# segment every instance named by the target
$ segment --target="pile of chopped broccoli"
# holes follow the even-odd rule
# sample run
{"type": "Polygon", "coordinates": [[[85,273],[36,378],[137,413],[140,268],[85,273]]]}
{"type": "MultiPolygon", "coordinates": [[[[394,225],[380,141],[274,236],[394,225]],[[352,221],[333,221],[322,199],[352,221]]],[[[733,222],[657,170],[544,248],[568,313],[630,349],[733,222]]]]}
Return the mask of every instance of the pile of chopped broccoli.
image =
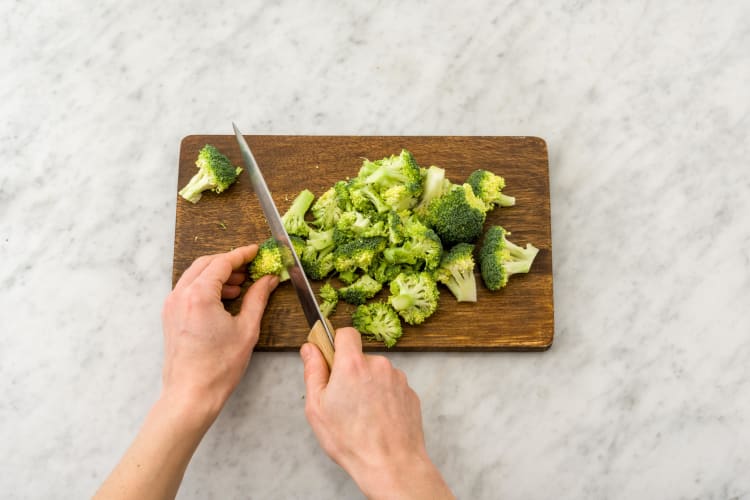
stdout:
{"type": "Polygon", "coordinates": [[[480,266],[482,278],[487,288],[494,291],[506,286],[511,275],[522,273],[528,273],[533,262],[539,250],[529,243],[523,248],[513,243],[505,237],[510,233],[500,226],[492,226],[487,230],[480,253],[480,266]]]}
{"type": "MultiPolygon", "coordinates": [[[[477,302],[477,292],[473,243],[481,236],[487,213],[496,207],[512,206],[516,199],[503,193],[505,182],[502,177],[486,170],[475,170],[463,184],[452,184],[441,167],[420,168],[409,151],[403,149],[400,154],[374,161],[364,160],[356,177],[336,182],[316,200],[310,191],[302,190],[282,218],[306,275],[313,280],[335,279],[336,287],[329,281],[319,289],[321,311],[327,316],[333,313],[339,300],[358,306],[353,315],[354,326],[363,334],[392,346],[402,334],[401,319],[412,325],[421,324],[437,310],[439,298],[438,282],[446,286],[459,302],[477,302]],[[387,300],[372,301],[384,289],[390,292],[387,300]]],[[[487,233],[480,255],[480,269],[487,287],[492,290],[502,288],[511,274],[527,271],[538,249],[528,244],[525,250],[508,241],[502,228],[493,227],[487,233]]],[[[278,274],[281,279],[289,279],[282,248],[272,239],[263,243],[249,269],[254,279],[266,274],[278,274]]]]}
{"type": "Polygon", "coordinates": [[[199,170],[191,179],[186,186],[181,189],[178,194],[189,202],[197,203],[202,196],[203,191],[212,190],[217,193],[221,193],[235,182],[242,168],[233,166],[228,158],[211,145],[205,145],[200,151],[196,163],[199,170]]]}

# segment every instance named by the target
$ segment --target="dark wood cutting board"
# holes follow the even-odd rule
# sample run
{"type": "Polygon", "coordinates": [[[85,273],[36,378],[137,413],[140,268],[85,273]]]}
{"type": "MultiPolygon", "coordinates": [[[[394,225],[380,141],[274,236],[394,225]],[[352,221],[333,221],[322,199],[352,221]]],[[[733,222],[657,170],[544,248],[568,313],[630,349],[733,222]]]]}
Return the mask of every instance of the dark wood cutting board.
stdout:
{"type": "MultiPolygon", "coordinates": [[[[516,197],[517,206],[492,210],[484,226],[499,224],[512,232],[511,240],[520,245],[532,242],[540,251],[529,274],[512,277],[507,287],[497,292],[487,291],[478,275],[478,303],[458,303],[447,288],[440,286],[441,296],[438,311],[420,326],[404,325],[404,335],[392,350],[545,350],[553,343],[553,313],[552,260],[547,147],[543,140],[535,137],[385,136],[303,136],[259,135],[246,138],[262,170],[280,213],[284,213],[300,190],[309,188],[317,197],[339,180],[356,176],[363,158],[378,159],[398,152],[403,148],[410,150],[421,167],[436,165],[445,169],[447,177],[454,182],[462,182],[476,168],[486,169],[506,177],[506,193],[516,197]]],[[[224,252],[241,245],[263,242],[270,233],[246,173],[244,171],[237,182],[222,194],[206,193],[196,205],[177,197],[173,271],[173,286],[194,259],[201,255],[224,252]]],[[[309,330],[291,283],[281,284],[271,298],[262,322],[258,350],[298,350],[309,330]]],[[[233,163],[244,167],[234,135],[190,135],[181,142],[177,191],[196,173],[195,160],[200,149],[206,144],[212,144],[229,157],[233,163]]],[[[353,306],[341,302],[331,320],[335,327],[350,326],[353,306]]],[[[364,341],[365,350],[384,350],[382,343],[364,341]]],[[[227,303],[228,310],[236,311],[240,300],[227,303]]],[[[322,283],[311,282],[316,293],[322,283]]]]}

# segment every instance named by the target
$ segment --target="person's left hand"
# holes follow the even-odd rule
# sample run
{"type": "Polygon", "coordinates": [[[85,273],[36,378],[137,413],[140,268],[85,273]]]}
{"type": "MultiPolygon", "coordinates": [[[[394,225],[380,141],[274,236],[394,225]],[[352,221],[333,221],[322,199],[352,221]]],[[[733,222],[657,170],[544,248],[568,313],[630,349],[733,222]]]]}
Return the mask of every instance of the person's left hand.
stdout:
{"type": "Polygon", "coordinates": [[[257,244],[238,248],[224,254],[200,257],[186,270],[165,302],[162,316],[165,346],[162,398],[184,410],[186,414],[198,418],[196,424],[207,427],[212,423],[247,368],[251,354],[259,336],[260,323],[268,298],[279,282],[277,276],[265,276],[253,284],[244,295],[240,312],[235,317],[226,311],[221,300],[237,298],[241,292],[241,285],[245,279],[245,266],[257,255],[257,244]]]}

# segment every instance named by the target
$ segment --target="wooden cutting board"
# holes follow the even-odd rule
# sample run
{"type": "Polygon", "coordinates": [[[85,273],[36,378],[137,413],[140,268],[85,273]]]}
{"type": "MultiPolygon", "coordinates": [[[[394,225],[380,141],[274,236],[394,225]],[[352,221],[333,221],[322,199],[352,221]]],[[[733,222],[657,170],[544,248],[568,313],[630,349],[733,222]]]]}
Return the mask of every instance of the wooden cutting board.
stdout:
{"type": "MultiPolygon", "coordinates": [[[[520,245],[532,242],[540,251],[529,274],[512,277],[507,287],[497,292],[488,292],[477,273],[478,303],[458,303],[447,288],[440,286],[441,296],[438,311],[420,326],[404,325],[404,335],[392,350],[545,350],[552,344],[554,330],[548,159],[545,141],[536,137],[378,136],[305,136],[259,135],[246,138],[262,170],[280,213],[284,213],[300,190],[307,188],[318,196],[339,180],[356,176],[363,158],[378,159],[398,152],[403,148],[410,150],[421,167],[436,165],[445,169],[447,177],[454,182],[463,182],[472,171],[481,167],[506,177],[506,193],[516,197],[517,206],[492,210],[484,226],[499,224],[512,232],[511,240],[520,245]]],[[[241,245],[263,242],[270,233],[246,173],[244,171],[237,182],[222,194],[206,193],[196,205],[177,197],[173,271],[173,286],[194,259],[201,255],[224,252],[241,245]]],[[[309,329],[292,285],[287,282],[281,284],[271,298],[262,322],[258,350],[297,350],[305,339],[309,329]]],[[[244,167],[234,135],[190,135],[181,142],[177,191],[196,173],[195,161],[199,151],[205,144],[212,144],[229,157],[233,163],[244,167]]],[[[341,301],[331,319],[335,327],[350,326],[353,307],[341,301]]],[[[386,350],[382,343],[365,341],[366,350],[386,350]]],[[[227,302],[229,311],[236,311],[240,300],[227,302]]],[[[316,293],[322,282],[311,282],[316,293]]]]}

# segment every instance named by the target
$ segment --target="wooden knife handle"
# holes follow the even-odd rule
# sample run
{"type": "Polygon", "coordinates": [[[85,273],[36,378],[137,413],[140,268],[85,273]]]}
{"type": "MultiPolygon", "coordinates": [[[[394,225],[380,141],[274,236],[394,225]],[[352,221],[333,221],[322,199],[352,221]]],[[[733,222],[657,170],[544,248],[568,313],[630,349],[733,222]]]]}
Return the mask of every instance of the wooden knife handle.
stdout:
{"type": "MultiPolygon", "coordinates": [[[[318,320],[308,334],[307,341],[317,346],[323,355],[330,370],[332,368],[334,360],[334,349],[320,320],[318,320]]],[[[329,320],[326,320],[329,328],[333,335],[335,335],[335,331],[329,320]]]]}

